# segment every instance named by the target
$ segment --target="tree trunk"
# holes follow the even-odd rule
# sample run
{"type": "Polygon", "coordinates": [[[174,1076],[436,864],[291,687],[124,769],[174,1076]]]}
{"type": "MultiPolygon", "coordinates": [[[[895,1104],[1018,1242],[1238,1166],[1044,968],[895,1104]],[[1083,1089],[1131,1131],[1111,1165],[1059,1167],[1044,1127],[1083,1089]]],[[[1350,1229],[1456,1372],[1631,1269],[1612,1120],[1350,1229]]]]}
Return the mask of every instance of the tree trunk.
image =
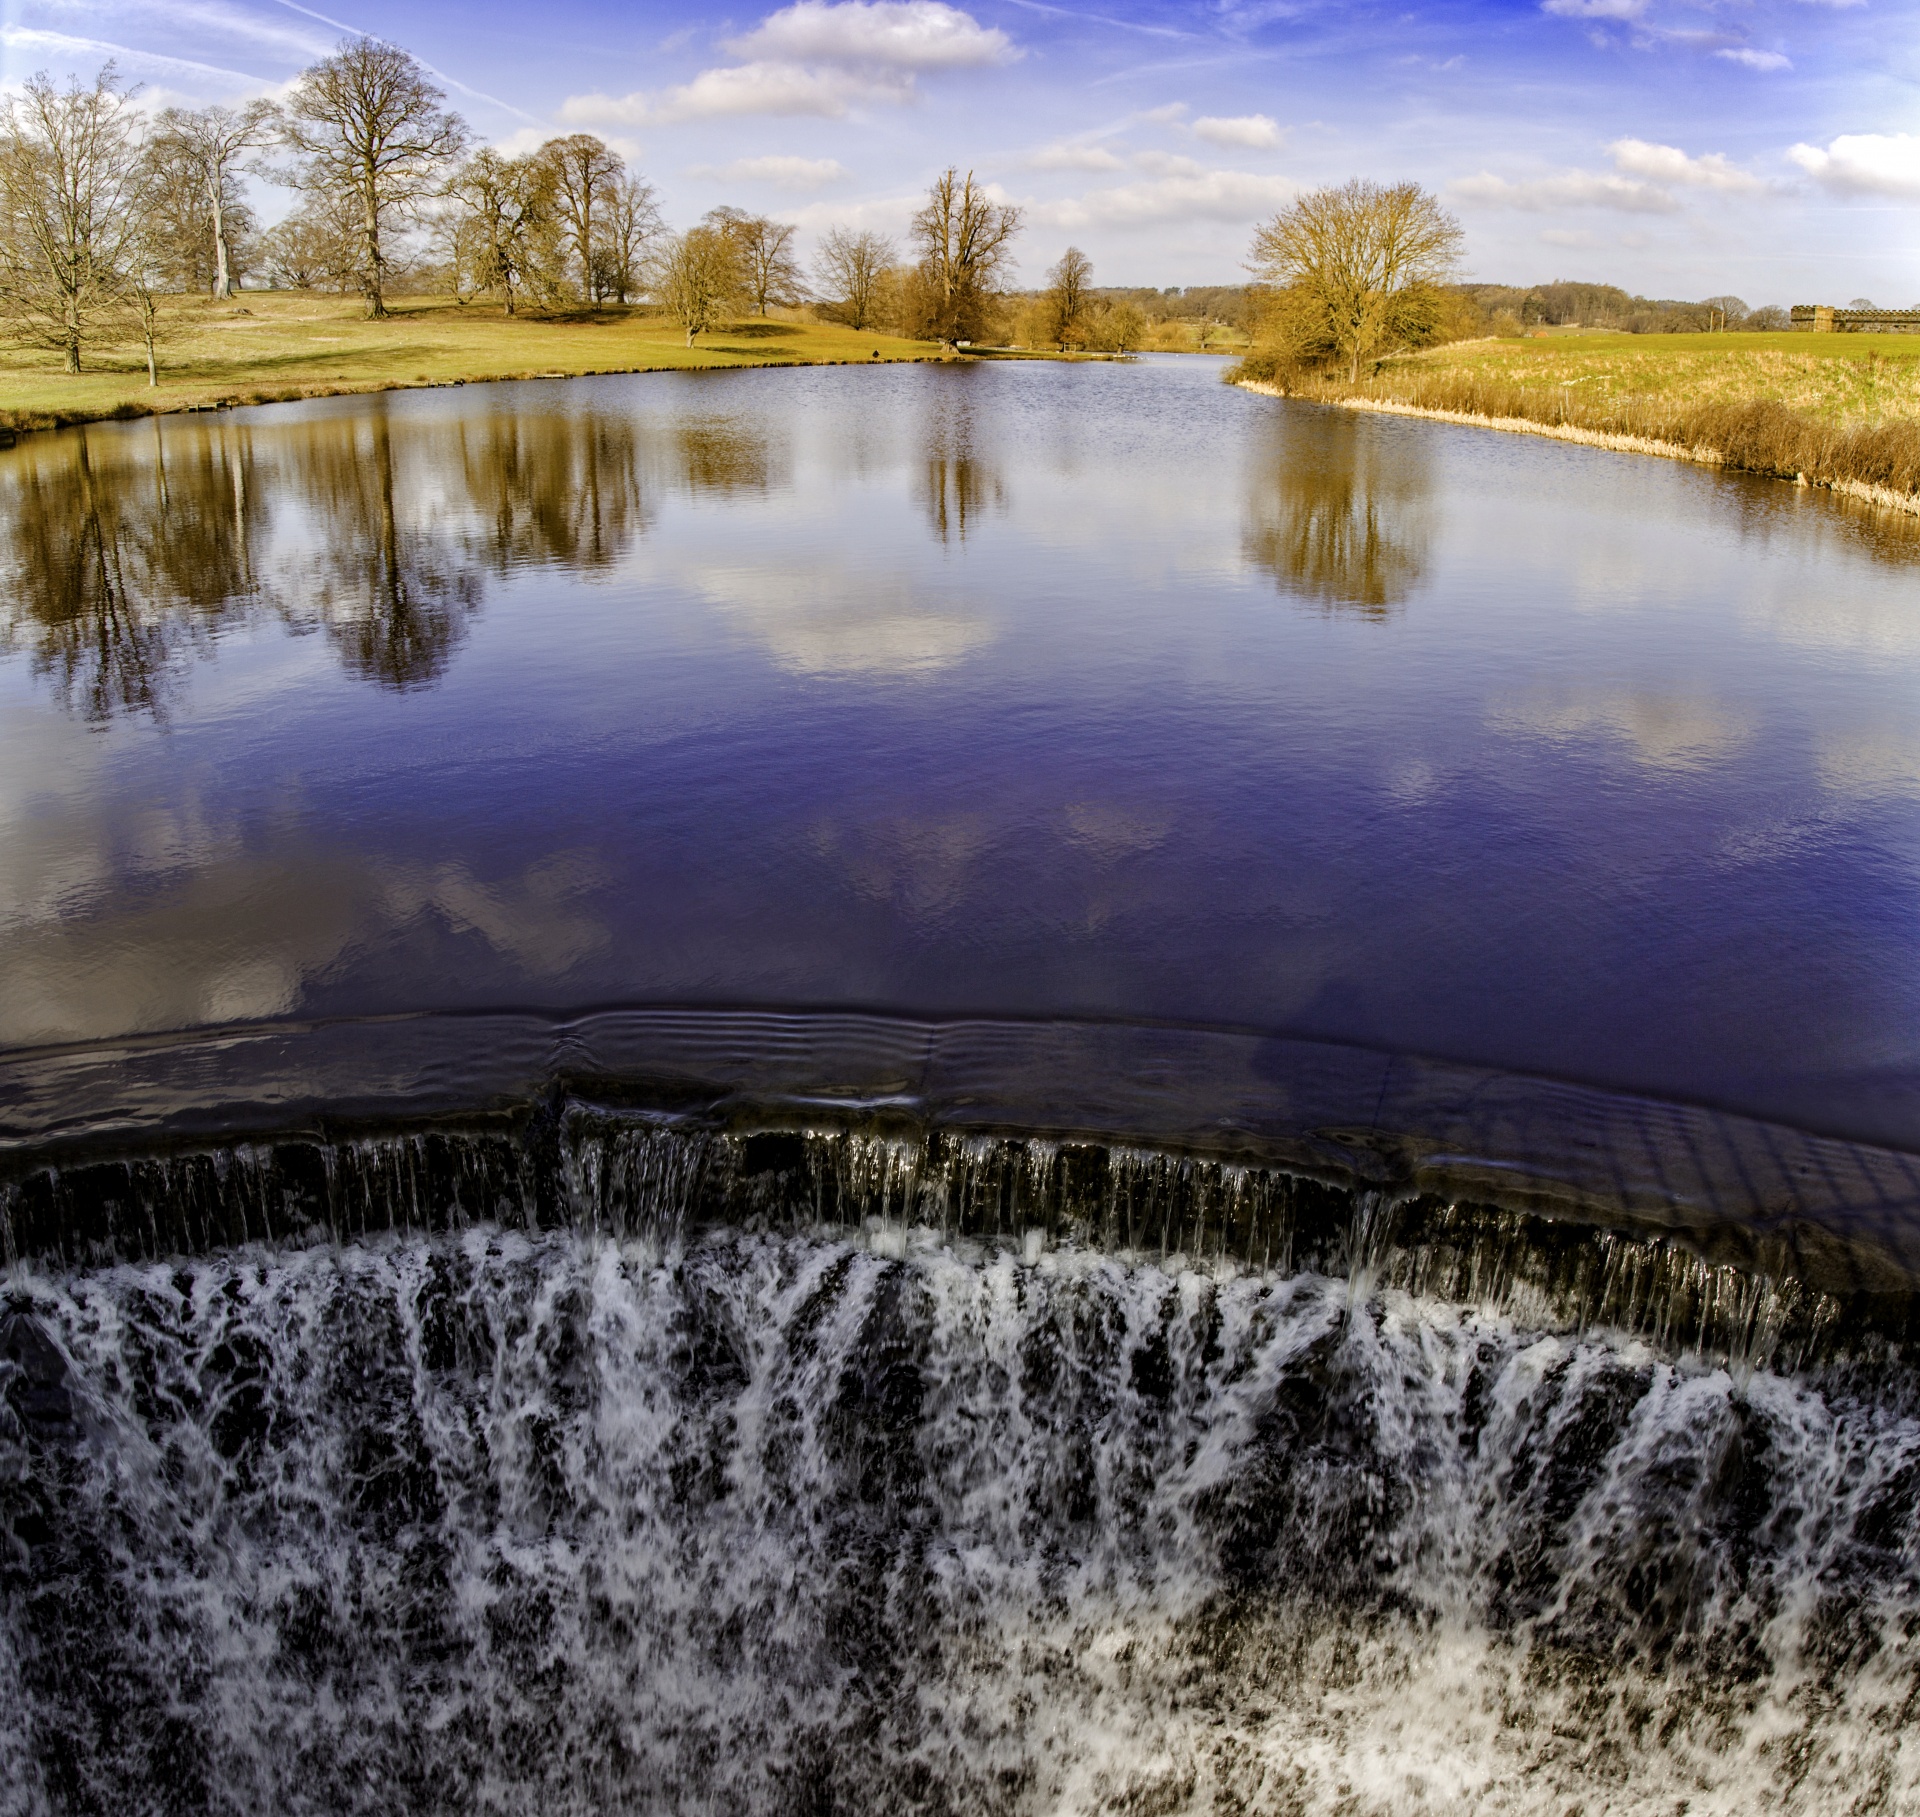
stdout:
{"type": "Polygon", "coordinates": [[[233,293],[231,270],[231,258],[225,222],[221,182],[216,178],[210,182],[210,197],[213,219],[216,259],[216,269],[213,292],[215,299],[229,299],[233,293]]]}
{"type": "Polygon", "coordinates": [[[150,335],[146,342],[146,354],[150,388],[157,388],[157,372],[154,343],[150,335]]]}
{"type": "Polygon", "coordinates": [[[368,319],[385,319],[388,314],[384,301],[379,240],[379,222],[377,200],[370,180],[362,192],[363,228],[367,269],[365,279],[368,319]]]}

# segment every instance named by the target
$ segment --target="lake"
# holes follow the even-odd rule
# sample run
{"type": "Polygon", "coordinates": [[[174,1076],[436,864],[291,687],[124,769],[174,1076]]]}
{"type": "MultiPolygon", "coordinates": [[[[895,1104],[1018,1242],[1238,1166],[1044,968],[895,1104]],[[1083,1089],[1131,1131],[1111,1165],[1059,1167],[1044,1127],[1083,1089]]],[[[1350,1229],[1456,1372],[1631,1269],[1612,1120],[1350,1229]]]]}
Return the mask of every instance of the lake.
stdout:
{"type": "Polygon", "coordinates": [[[181,1809],[1076,1811],[1833,1808],[1841,1796],[1920,1797],[1900,1701],[1913,1693],[1920,1423],[1910,1411],[1920,1180],[1920,532],[1796,487],[1527,437],[1259,398],[1222,385],[1219,360],[934,365],[535,380],[181,416],[29,438],[0,456],[0,1213],[9,1270],[0,1311],[1,1772],[30,1810],[123,1808],[164,1784],[181,1809]]]}

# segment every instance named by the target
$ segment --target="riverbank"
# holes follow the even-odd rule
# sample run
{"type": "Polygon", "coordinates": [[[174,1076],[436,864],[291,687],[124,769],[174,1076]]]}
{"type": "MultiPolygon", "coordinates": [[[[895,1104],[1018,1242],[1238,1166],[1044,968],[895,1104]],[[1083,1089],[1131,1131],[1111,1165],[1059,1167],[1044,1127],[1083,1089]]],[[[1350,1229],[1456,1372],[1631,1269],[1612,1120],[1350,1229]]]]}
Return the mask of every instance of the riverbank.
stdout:
{"type": "Polygon", "coordinates": [[[1920,517],[1920,337],[1844,336],[1768,335],[1660,336],[1597,335],[1463,343],[1383,363],[1356,385],[1319,373],[1281,383],[1247,376],[1239,381],[1250,389],[1355,408],[1452,421],[1730,468],[1823,488],[1881,507],[1920,517]]]}
{"type": "Polygon", "coordinates": [[[290,292],[247,292],[219,303],[195,298],[168,310],[169,337],[159,349],[160,383],[149,388],[143,353],[123,347],[101,353],[79,377],[65,375],[51,353],[11,349],[0,353],[0,431],[12,435],[87,422],[342,394],[509,379],[637,371],[930,360],[943,357],[938,344],[809,321],[750,319],[715,328],[689,349],[679,326],[661,314],[617,307],[556,315],[507,317],[496,305],[461,305],[446,297],[396,299],[388,318],[370,322],[357,298],[290,292]]]}

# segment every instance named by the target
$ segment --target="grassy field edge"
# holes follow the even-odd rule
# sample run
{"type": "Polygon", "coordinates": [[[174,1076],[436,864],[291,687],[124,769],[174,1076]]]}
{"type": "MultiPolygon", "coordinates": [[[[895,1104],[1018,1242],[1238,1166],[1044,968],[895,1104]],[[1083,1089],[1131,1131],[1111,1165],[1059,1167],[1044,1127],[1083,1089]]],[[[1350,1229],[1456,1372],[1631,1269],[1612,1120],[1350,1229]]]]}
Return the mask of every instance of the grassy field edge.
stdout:
{"type": "Polygon", "coordinates": [[[160,385],[149,388],[144,365],[122,350],[79,376],[65,375],[49,353],[0,351],[0,439],[88,424],[311,399],[472,384],[669,371],[933,362],[948,359],[1047,357],[987,348],[954,355],[933,344],[809,319],[745,319],[717,327],[689,349],[676,325],[650,310],[612,308],[555,315],[506,317],[497,309],[458,305],[446,298],[402,299],[386,320],[368,321],[356,300],[294,292],[247,292],[220,305],[197,300],[179,307],[161,357],[160,385]]]}
{"type": "Polygon", "coordinates": [[[1584,422],[1580,408],[1522,394],[1477,408],[1478,398],[1432,402],[1325,387],[1293,391],[1257,379],[1236,379],[1239,388],[1275,398],[1292,398],[1347,409],[1435,420],[1740,471],[1810,487],[1920,518],[1920,431],[1907,424],[1840,430],[1770,400],[1700,412],[1708,422],[1637,426],[1597,410],[1584,422]]]}

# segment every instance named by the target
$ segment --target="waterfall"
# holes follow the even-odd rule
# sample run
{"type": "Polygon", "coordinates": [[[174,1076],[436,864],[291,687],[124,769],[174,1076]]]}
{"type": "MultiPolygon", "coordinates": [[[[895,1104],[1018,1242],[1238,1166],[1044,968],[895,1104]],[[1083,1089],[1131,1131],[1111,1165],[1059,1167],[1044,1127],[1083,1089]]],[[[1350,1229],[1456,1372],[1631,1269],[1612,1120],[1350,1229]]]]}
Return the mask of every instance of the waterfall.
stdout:
{"type": "Polygon", "coordinates": [[[10,1186],[0,1353],[0,1810],[334,1812],[1672,1812],[1912,1808],[1920,1754],[1903,1732],[1920,1683],[1920,1417],[1896,1311],[1690,1251],[1669,1237],[1369,1192],[1172,1152],[845,1126],[723,1130],[570,1106],[538,1137],[487,1128],[239,1146],[41,1171],[10,1186]]]}

